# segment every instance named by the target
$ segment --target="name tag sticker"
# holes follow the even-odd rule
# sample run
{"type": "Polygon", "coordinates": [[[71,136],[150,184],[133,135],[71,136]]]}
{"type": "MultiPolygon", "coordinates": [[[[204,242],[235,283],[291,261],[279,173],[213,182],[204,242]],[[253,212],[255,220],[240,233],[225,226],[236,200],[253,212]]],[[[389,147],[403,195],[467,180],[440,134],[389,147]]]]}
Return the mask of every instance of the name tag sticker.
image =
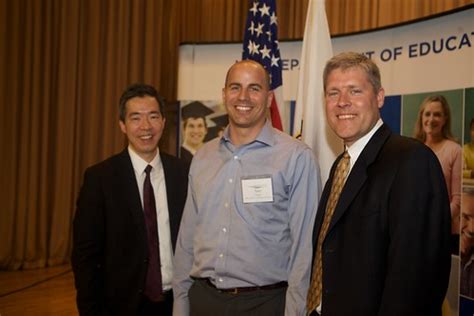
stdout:
{"type": "Polygon", "coordinates": [[[243,203],[273,202],[273,197],[272,178],[268,175],[263,176],[245,178],[241,178],[241,182],[243,199],[243,203]]]}

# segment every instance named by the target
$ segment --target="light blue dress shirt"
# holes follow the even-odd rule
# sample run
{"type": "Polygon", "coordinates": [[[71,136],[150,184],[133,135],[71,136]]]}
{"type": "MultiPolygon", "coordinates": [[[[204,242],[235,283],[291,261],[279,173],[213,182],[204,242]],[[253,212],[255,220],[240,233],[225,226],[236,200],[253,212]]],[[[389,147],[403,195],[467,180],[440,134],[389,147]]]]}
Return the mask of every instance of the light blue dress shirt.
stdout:
{"type": "Polygon", "coordinates": [[[206,143],[193,158],[189,178],[188,194],[175,252],[173,286],[174,296],[174,315],[189,315],[188,291],[193,282],[191,277],[208,278],[219,288],[230,288],[268,285],[283,281],[288,281],[285,315],[304,315],[306,311],[306,299],[312,265],[312,232],[321,190],[319,168],[309,147],[303,143],[271,127],[267,121],[256,140],[236,148],[231,143],[227,128],[223,137],[206,143]],[[273,202],[243,203],[242,181],[249,178],[271,178],[273,202]]]}

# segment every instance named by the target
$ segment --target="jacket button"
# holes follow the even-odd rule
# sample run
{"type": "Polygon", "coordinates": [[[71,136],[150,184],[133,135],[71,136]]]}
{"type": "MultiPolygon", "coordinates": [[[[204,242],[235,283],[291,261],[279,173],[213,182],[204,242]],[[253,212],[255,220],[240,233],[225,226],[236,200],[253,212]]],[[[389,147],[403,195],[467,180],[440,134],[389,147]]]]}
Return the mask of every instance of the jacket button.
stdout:
{"type": "Polygon", "coordinates": [[[147,263],[148,262],[148,258],[145,258],[144,261],[144,263],[147,263]]]}

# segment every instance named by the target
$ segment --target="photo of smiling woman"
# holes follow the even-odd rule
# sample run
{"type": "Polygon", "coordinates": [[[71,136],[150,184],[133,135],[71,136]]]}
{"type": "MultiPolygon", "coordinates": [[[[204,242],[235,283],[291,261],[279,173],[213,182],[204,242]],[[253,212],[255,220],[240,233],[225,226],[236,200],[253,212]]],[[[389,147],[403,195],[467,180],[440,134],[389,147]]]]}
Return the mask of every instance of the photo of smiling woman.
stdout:
{"type": "Polygon", "coordinates": [[[451,129],[451,114],[450,107],[445,97],[441,95],[432,95],[426,97],[421,104],[416,121],[415,128],[414,137],[422,142],[433,150],[440,162],[446,182],[447,187],[450,200],[450,204],[452,224],[452,240],[451,245],[452,253],[458,255],[459,251],[460,213],[461,187],[462,165],[462,149],[453,136],[451,129]]]}

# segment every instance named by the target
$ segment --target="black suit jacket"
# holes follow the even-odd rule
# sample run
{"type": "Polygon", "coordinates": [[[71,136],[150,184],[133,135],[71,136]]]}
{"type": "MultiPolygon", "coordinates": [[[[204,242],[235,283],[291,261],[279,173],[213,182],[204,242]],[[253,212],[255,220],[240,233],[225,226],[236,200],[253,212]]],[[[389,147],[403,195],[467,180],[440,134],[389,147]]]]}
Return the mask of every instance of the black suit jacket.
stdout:
{"type": "MultiPolygon", "coordinates": [[[[438,160],[428,147],[415,140],[393,134],[385,124],[376,132],[363,150],[346,181],[322,247],[323,264],[322,316],[366,316],[377,315],[382,316],[441,315],[441,306],[447,289],[450,270],[450,206],[444,178],[438,160]]],[[[332,167],[329,179],[324,189],[315,222],[313,241],[315,246],[322,223],[336,166],[340,156],[332,167]]]]}
{"type": "MultiPolygon", "coordinates": [[[[87,169],[84,176],[84,181],[79,195],[73,228],[73,247],[72,262],[77,292],[77,305],[81,315],[135,315],[142,296],[147,268],[148,249],[143,210],[132,164],[127,148],[123,152],[87,169]]],[[[172,246],[174,250],[187,191],[187,180],[188,166],[175,157],[160,153],[165,176],[172,246]]]]}
{"type": "Polygon", "coordinates": [[[193,154],[189,151],[183,147],[181,145],[180,150],[180,158],[185,162],[190,164],[192,160],[193,156],[193,154]]]}

